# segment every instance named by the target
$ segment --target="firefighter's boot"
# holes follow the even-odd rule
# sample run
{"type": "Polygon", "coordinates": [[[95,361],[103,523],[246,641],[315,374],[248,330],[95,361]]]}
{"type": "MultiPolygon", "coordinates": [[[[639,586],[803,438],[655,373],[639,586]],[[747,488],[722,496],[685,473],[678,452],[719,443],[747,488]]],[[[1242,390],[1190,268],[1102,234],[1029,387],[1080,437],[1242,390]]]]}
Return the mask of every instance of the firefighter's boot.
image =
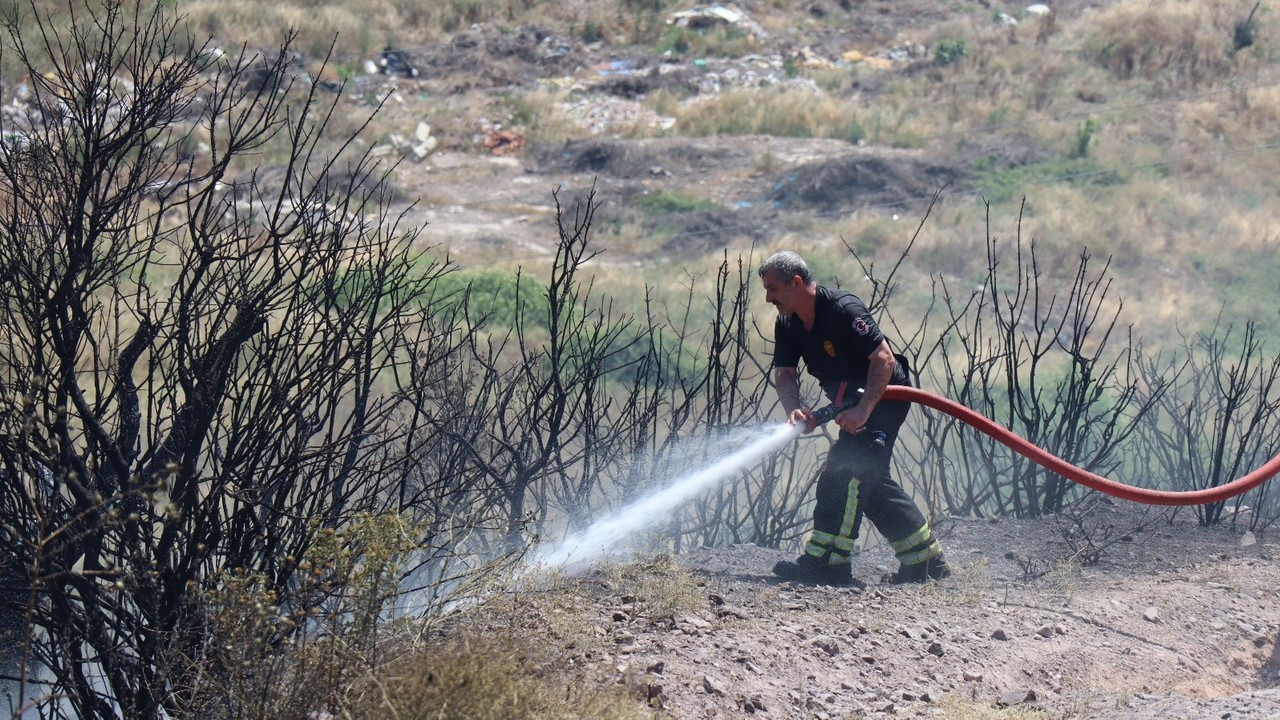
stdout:
{"type": "Polygon", "coordinates": [[[899,584],[924,583],[931,580],[940,580],[951,576],[951,571],[943,556],[939,556],[910,565],[903,565],[892,575],[886,576],[885,581],[889,584],[899,584]]]}
{"type": "Polygon", "coordinates": [[[854,583],[850,563],[831,564],[826,557],[819,557],[803,553],[795,561],[780,561],[773,566],[773,573],[784,580],[801,584],[816,585],[849,585],[854,583]]]}

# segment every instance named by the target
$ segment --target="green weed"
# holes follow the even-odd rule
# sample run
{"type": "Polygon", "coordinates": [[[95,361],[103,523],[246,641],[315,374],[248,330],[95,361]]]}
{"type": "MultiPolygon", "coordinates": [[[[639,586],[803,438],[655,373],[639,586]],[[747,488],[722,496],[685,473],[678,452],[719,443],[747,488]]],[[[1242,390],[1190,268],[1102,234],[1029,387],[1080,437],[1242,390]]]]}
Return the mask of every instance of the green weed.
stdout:
{"type": "Polygon", "coordinates": [[[970,53],[969,52],[965,39],[951,39],[940,42],[935,46],[934,57],[936,63],[941,66],[947,66],[958,62],[970,53]]]}
{"type": "Polygon", "coordinates": [[[640,195],[633,200],[633,205],[650,215],[660,215],[674,213],[681,213],[711,209],[717,206],[715,202],[694,196],[666,190],[658,190],[653,192],[640,195]]]}

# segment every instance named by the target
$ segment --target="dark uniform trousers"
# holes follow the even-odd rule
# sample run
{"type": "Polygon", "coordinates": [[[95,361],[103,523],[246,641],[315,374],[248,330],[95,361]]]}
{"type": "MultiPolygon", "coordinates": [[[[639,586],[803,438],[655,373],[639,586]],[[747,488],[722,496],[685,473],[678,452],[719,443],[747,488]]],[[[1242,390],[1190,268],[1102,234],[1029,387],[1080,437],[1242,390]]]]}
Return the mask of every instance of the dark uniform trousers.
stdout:
{"type": "Polygon", "coordinates": [[[925,562],[941,554],[943,549],[934,537],[930,526],[912,499],[890,476],[890,459],[896,439],[910,407],[910,403],[899,401],[882,401],[875,407],[863,431],[854,436],[842,431],[830,450],[817,482],[814,528],[805,549],[806,553],[819,558],[826,557],[831,565],[848,564],[864,515],[889,542],[902,566],[910,566],[925,562]],[[877,443],[877,433],[882,433],[883,446],[877,443]]]}

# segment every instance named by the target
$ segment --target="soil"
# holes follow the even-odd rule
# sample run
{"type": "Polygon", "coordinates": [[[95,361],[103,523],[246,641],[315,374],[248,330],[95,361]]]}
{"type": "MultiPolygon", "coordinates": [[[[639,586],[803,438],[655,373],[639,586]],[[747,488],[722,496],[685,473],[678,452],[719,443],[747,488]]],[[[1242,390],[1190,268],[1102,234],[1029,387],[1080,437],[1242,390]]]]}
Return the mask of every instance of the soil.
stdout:
{"type": "Polygon", "coordinates": [[[891,586],[877,580],[894,565],[888,547],[863,551],[854,558],[855,587],[815,587],[779,582],[769,570],[786,553],[747,545],[697,551],[676,560],[692,571],[705,598],[700,609],[667,618],[641,614],[626,589],[598,579],[595,606],[583,610],[616,651],[569,659],[611,669],[677,718],[821,718],[958,717],[957,707],[1015,708],[1043,713],[1018,717],[1130,720],[1280,718],[1280,569],[1275,542],[1258,542],[1250,532],[1197,526],[1193,516],[1096,499],[1058,516],[1030,520],[951,518],[938,523],[954,576],[925,586],[891,586]],[[1093,554],[1086,540],[1105,548],[1093,554]]]}
{"type": "Polygon", "coordinates": [[[907,153],[890,154],[879,150],[871,152],[849,151],[839,157],[805,164],[779,175],[773,184],[770,198],[777,207],[788,209],[803,209],[829,212],[870,206],[906,209],[925,201],[941,188],[967,189],[967,172],[961,167],[935,162],[907,153]]]}

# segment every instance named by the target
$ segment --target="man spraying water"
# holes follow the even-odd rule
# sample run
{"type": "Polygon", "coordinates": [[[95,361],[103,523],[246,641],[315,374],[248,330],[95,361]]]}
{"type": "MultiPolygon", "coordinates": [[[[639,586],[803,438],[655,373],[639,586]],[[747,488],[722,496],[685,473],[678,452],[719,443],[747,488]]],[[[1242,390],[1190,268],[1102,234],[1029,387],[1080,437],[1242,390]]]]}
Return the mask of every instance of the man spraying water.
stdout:
{"type": "Polygon", "coordinates": [[[818,286],[802,257],[785,250],[768,257],[759,269],[766,300],[778,309],[773,360],[775,387],[792,425],[802,425],[810,433],[822,418],[801,403],[797,365],[801,359],[836,408],[844,408],[833,416],[841,432],[829,452],[817,482],[813,528],[800,558],[776,564],[772,571],[783,579],[810,584],[847,584],[852,582],[850,558],[863,516],[867,517],[894,549],[901,566],[888,580],[894,583],[924,582],[950,575],[940,545],[920,510],[890,475],[891,453],[910,404],[902,401],[880,401],[888,385],[909,385],[905,359],[895,355],[863,302],[850,293],[818,286]]]}

